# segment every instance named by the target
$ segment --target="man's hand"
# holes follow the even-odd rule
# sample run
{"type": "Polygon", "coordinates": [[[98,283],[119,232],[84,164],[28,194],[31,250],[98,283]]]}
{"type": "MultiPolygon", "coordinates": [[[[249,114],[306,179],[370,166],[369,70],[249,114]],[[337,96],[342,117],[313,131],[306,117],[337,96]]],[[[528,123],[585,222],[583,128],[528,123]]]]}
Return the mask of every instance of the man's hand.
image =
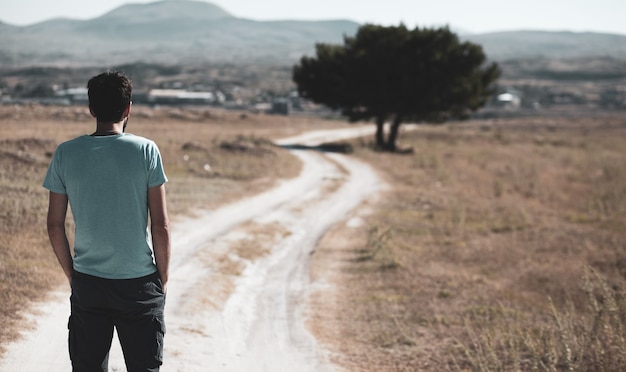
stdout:
{"type": "Polygon", "coordinates": [[[167,285],[169,277],[169,268],[171,252],[170,231],[169,220],[166,205],[165,187],[163,183],[162,185],[148,189],[148,203],[150,215],[153,248],[156,264],[162,283],[164,292],[166,292],[167,285]]]}

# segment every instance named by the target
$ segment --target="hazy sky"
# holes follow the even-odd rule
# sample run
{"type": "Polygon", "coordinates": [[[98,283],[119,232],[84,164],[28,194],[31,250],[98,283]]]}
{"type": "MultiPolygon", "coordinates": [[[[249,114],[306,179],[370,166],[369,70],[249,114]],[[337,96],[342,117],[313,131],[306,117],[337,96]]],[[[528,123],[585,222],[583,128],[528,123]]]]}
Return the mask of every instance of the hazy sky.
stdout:
{"type": "MultiPolygon", "coordinates": [[[[396,25],[402,22],[408,26],[438,26],[447,25],[456,30],[472,32],[483,32],[526,29],[541,30],[593,31],[626,34],[626,0],[371,0],[209,0],[237,17],[258,20],[274,20],[281,19],[304,20],[347,19],[362,23],[368,22],[384,25],[396,25]]],[[[61,17],[77,19],[87,19],[97,17],[125,3],[144,3],[152,1],[146,0],[0,0],[0,20],[15,25],[27,25],[52,18],[61,17]]]]}

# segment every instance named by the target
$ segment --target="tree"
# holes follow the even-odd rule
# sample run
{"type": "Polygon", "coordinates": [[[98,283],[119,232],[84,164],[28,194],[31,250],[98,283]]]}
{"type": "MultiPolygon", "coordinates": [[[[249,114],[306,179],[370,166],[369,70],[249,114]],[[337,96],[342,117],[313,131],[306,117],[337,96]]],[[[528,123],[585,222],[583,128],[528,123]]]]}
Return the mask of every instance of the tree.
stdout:
{"type": "Polygon", "coordinates": [[[446,27],[437,29],[417,28],[410,30],[402,25],[389,27],[370,25],[361,26],[354,37],[344,37],[344,45],[316,44],[316,57],[303,56],[300,61],[293,69],[293,79],[301,96],[342,112],[351,122],[374,120],[377,126],[376,137],[376,146],[381,149],[394,151],[400,125],[406,121],[440,123],[450,119],[467,119],[471,113],[483,106],[494,92],[494,85],[501,72],[496,63],[487,64],[487,58],[481,46],[468,42],[461,42],[458,37],[446,27]],[[390,120],[391,124],[387,141],[384,137],[384,125],[390,120]]]}

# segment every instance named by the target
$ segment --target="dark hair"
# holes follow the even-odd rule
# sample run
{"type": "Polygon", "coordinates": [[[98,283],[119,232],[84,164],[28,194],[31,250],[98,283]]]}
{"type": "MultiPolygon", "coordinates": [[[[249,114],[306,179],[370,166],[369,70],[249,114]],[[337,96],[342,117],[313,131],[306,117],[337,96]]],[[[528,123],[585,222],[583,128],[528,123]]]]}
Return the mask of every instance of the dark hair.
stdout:
{"type": "Polygon", "coordinates": [[[89,106],[98,121],[107,122],[117,122],[123,119],[124,110],[130,105],[132,92],[132,86],[131,82],[126,76],[119,72],[113,71],[108,71],[90,79],[87,84],[89,101],[89,106]]]}

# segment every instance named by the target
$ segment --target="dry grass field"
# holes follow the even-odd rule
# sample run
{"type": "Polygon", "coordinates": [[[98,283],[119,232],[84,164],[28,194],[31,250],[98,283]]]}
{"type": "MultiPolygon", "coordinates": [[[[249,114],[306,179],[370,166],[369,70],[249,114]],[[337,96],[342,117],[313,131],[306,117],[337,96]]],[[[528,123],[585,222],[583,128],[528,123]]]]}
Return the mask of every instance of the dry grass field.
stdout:
{"type": "Polygon", "coordinates": [[[400,135],[401,145],[415,150],[409,154],[373,153],[367,139],[354,142],[357,156],[376,166],[393,189],[374,207],[364,226],[350,231],[343,226],[327,235],[314,255],[314,277],[331,266],[337,290],[316,333],[340,351],[333,359],[351,371],[617,371],[626,369],[626,118],[614,117],[493,120],[435,127],[423,127],[400,135]]]}
{"type": "MultiPolygon", "coordinates": [[[[353,141],[354,156],[372,164],[391,187],[368,205],[362,226],[337,226],[328,233],[312,256],[312,277],[329,279],[335,288],[314,299],[311,316],[314,334],[333,351],[331,359],[349,371],[429,371],[626,370],[626,117],[535,118],[479,121],[433,127],[423,126],[400,135],[400,146],[413,148],[413,153],[395,154],[373,152],[370,137],[353,141]]],[[[347,124],[313,119],[230,113],[212,110],[134,108],[128,131],[154,139],[160,146],[169,178],[167,199],[173,217],[193,213],[195,208],[210,208],[272,186],[276,179],[292,177],[299,172],[299,162],[285,151],[270,144],[269,140],[309,130],[337,127],[347,124]]],[[[16,337],[18,327],[24,326],[18,312],[64,281],[44,232],[48,193],[40,186],[50,157],[59,142],[93,130],[93,122],[84,108],[59,108],[0,106],[0,323],[0,345],[16,337]]]]}

